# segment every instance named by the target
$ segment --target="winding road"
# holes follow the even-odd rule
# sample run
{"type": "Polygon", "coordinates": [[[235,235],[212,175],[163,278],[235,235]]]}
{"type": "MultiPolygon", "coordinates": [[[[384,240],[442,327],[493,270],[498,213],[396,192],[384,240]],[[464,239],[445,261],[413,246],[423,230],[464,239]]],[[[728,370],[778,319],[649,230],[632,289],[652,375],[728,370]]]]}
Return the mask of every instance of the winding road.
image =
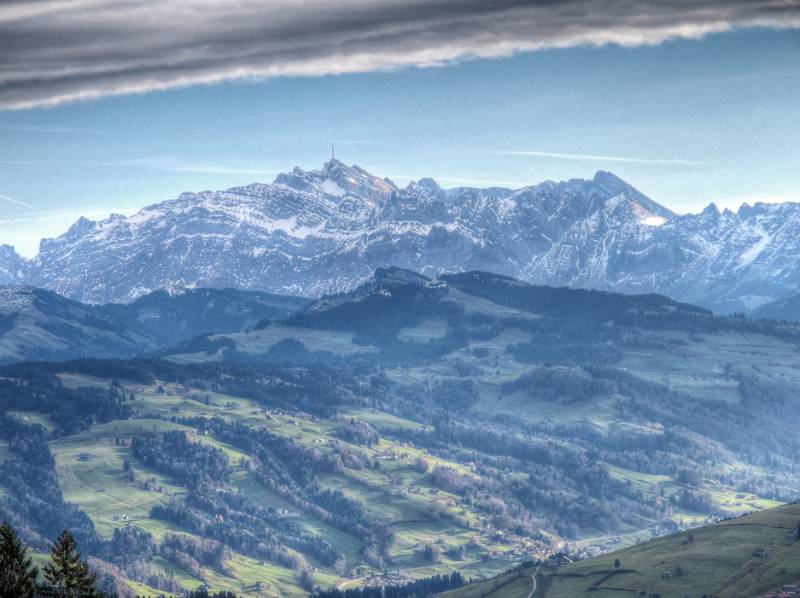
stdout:
{"type": "Polygon", "coordinates": [[[529,593],[527,598],[534,598],[534,595],[536,591],[537,586],[536,575],[538,574],[540,566],[537,566],[537,569],[533,572],[531,576],[532,584],[532,588],[530,593],[529,593]]]}

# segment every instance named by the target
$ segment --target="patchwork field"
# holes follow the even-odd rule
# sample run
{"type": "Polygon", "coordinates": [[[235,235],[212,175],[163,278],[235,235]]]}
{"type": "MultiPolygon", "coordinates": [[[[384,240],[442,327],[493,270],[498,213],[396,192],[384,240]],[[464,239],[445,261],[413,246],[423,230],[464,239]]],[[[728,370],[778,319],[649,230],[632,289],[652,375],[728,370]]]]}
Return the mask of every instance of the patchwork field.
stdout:
{"type": "MultiPolygon", "coordinates": [[[[64,498],[88,514],[102,537],[110,539],[116,527],[137,526],[161,540],[167,532],[192,535],[178,526],[150,517],[151,508],[185,496],[185,489],[173,479],[140,463],[126,442],[134,435],[183,430],[192,441],[221,449],[236,469],[230,485],[237,491],[263,505],[274,508],[309,531],[327,539],[355,563],[359,559],[360,539],[309,516],[264,486],[240,464],[255,457],[216,438],[171,420],[218,417],[250,426],[262,426],[301,445],[324,451],[343,440],[337,433],[343,421],[356,420],[370,423],[378,430],[430,431],[430,426],[370,407],[346,406],[335,418],[324,420],[300,414],[269,411],[249,399],[193,389],[174,383],[138,384],[122,380],[120,389],[133,395],[129,402],[138,412],[137,418],[94,425],[90,430],[50,442],[64,498]],[[136,482],[125,477],[125,461],[137,472],[136,482]]],[[[393,526],[396,536],[390,553],[392,568],[410,577],[423,577],[459,569],[470,578],[492,576],[520,559],[541,557],[562,544],[560,540],[549,547],[514,534],[493,535],[490,517],[464,503],[462,496],[436,488],[429,473],[418,473],[414,464],[424,459],[429,469],[446,468],[468,478],[481,478],[468,463],[447,459],[407,443],[383,437],[374,446],[347,445],[369,462],[379,463],[379,468],[351,469],[319,477],[320,486],[338,490],[364,505],[370,515],[393,526]],[[426,544],[439,546],[440,556],[435,564],[425,559],[419,549],[426,544]]],[[[177,579],[183,588],[193,589],[206,582],[217,588],[260,595],[294,596],[302,593],[294,582],[292,570],[276,565],[262,564],[235,552],[229,566],[230,577],[206,568],[201,580],[163,559],[153,561],[152,566],[177,579]]],[[[613,535],[585,531],[582,540],[569,542],[573,549],[615,550],[658,534],[658,522],[652,521],[637,529],[613,535]]],[[[606,464],[612,477],[633,485],[647,495],[668,497],[686,487],[668,476],[644,473],[606,464]]],[[[778,504],[749,493],[737,493],[710,480],[704,485],[720,508],[733,514],[767,508],[778,504]]],[[[65,387],[109,386],[112,380],[73,374],[59,374],[65,387]]],[[[316,583],[347,587],[358,583],[358,578],[348,578],[320,568],[315,572],[316,583]]],[[[681,525],[694,526],[710,520],[706,515],[675,509],[672,518],[681,525]]],[[[39,414],[28,412],[17,414],[35,423],[49,423],[39,414]]],[[[367,577],[379,572],[362,565],[357,575],[367,577]]],[[[525,583],[515,581],[506,591],[526,588],[525,583]]],[[[501,408],[510,409],[515,397],[506,397],[501,408]]],[[[8,454],[7,444],[0,444],[0,457],[8,454]]],[[[146,592],[143,584],[131,583],[137,591],[146,592]]],[[[538,417],[553,417],[545,411],[538,417]]]]}
{"type": "MultiPolygon", "coordinates": [[[[129,402],[142,417],[94,425],[90,430],[49,443],[64,497],[89,515],[101,536],[110,539],[115,528],[134,526],[142,528],[159,540],[168,532],[192,535],[175,525],[149,517],[152,507],[185,496],[185,489],[173,479],[141,463],[128,447],[131,436],[178,430],[186,432],[192,441],[221,449],[235,466],[232,487],[260,504],[284,512],[288,518],[332,543],[355,563],[359,559],[360,541],[350,534],[300,512],[297,508],[259,483],[253,474],[238,466],[239,462],[251,460],[255,457],[170,419],[219,417],[253,426],[262,426],[297,443],[324,451],[333,443],[342,443],[336,432],[342,423],[337,419],[321,420],[297,414],[268,412],[251,400],[214,393],[207,393],[164,382],[149,386],[121,381],[121,390],[134,396],[129,402]],[[126,460],[136,473],[136,481],[129,480],[124,472],[126,460]]],[[[492,541],[477,529],[484,516],[460,503],[460,497],[435,488],[428,475],[413,470],[416,460],[423,459],[432,467],[446,467],[470,476],[468,467],[383,437],[372,447],[349,445],[351,450],[358,451],[367,461],[380,463],[380,469],[346,469],[340,474],[322,476],[319,481],[324,488],[337,489],[365,505],[370,515],[393,526],[397,535],[391,551],[392,567],[411,577],[423,577],[461,569],[470,576],[490,576],[508,567],[526,549],[536,547],[519,537],[509,543],[492,541]],[[439,544],[444,554],[436,564],[426,561],[418,551],[424,543],[439,544]],[[451,559],[446,554],[462,545],[468,547],[463,558],[451,559]],[[514,551],[506,558],[491,558],[514,551]]],[[[177,579],[185,589],[192,589],[206,582],[215,588],[260,595],[294,596],[298,593],[291,570],[275,565],[263,565],[237,553],[229,563],[233,576],[228,578],[206,568],[201,580],[162,559],[151,564],[177,579]]],[[[354,418],[371,423],[378,428],[426,429],[422,424],[371,408],[343,407],[340,418],[354,418]]],[[[59,374],[65,386],[73,387],[110,385],[112,381],[72,374],[59,374]]],[[[320,585],[349,584],[349,579],[318,568],[314,580],[320,585]]],[[[360,574],[368,576],[378,572],[362,566],[360,574]]],[[[144,591],[144,586],[133,583],[134,590],[144,591]]]]}
{"type": "MultiPolygon", "coordinates": [[[[565,551],[580,561],[552,575],[539,572],[537,591],[558,597],[585,591],[615,560],[596,556],[614,551],[623,563],[607,581],[624,582],[622,594],[696,590],[704,566],[722,572],[706,588],[728,597],[724,581],[755,564],[783,563],[795,550],[769,535],[770,557],[743,566],[744,549],[725,554],[731,565],[695,559],[690,551],[713,546],[703,530],[678,549],[693,530],[725,518],[770,509],[798,497],[799,337],[795,329],[716,316],[654,296],[635,297],[523,286],[483,275],[474,280],[467,276],[447,282],[375,283],[263,328],[192,339],[156,359],[92,361],[13,369],[0,379],[9,424],[20,425],[49,446],[63,499],[88,515],[102,543],[139,529],[149,534],[142,564],[131,568],[126,583],[138,592],[206,586],[248,595],[294,597],[316,588],[393,584],[455,571],[478,582],[522,563],[565,551]],[[178,556],[163,543],[184,537],[189,547],[178,556]],[[221,555],[204,554],[209,538],[225,546],[221,555]]],[[[468,595],[529,596],[533,582],[529,573],[513,575],[463,589],[468,595]]],[[[736,546],[756,542],[749,529],[730,527],[736,546]]],[[[0,463],[18,455],[8,437],[0,439],[0,463]]],[[[751,587],[775,580],[768,566],[751,587]]],[[[0,497],[9,494],[0,479],[0,497]]]]}

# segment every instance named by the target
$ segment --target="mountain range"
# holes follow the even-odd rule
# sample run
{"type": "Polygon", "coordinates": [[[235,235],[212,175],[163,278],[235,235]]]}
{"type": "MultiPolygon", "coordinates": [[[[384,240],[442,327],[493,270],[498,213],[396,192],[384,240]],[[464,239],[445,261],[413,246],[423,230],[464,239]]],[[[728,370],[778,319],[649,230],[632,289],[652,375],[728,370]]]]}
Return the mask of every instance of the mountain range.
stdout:
{"type": "Polygon", "coordinates": [[[96,222],[82,218],[60,237],[42,240],[37,257],[24,259],[8,246],[0,246],[0,283],[34,285],[86,303],[129,302],[157,289],[173,287],[230,287],[312,297],[354,289],[380,267],[397,266],[432,276],[466,270],[483,270],[513,276],[530,283],[637,293],[655,292],[721,312],[750,311],[768,302],[795,295],[800,287],[800,203],[743,205],[736,213],[710,205],[699,214],[677,215],[609,172],[599,172],[590,180],[549,181],[515,190],[499,187],[442,189],[434,180],[423,178],[404,187],[333,158],[319,170],[306,171],[299,168],[278,176],[272,184],[254,184],[216,192],[184,193],[177,198],[147,207],[128,218],[118,215],[96,222]]]}

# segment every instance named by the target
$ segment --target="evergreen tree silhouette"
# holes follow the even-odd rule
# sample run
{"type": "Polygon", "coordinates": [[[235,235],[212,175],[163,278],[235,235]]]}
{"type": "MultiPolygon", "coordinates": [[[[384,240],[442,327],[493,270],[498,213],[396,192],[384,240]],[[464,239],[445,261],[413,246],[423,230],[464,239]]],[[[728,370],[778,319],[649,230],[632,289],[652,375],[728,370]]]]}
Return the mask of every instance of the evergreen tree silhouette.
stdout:
{"type": "Polygon", "coordinates": [[[0,526],[0,598],[32,598],[36,589],[36,578],[39,570],[33,565],[31,559],[26,556],[27,548],[19,538],[13,528],[8,522],[4,521],[0,526]]]}
{"type": "Polygon", "coordinates": [[[44,567],[44,576],[48,583],[54,588],[65,590],[66,595],[84,598],[94,598],[100,595],[96,589],[96,575],[90,571],[88,564],[82,560],[75,540],[68,530],[64,530],[56,541],[51,551],[51,563],[44,567]]]}

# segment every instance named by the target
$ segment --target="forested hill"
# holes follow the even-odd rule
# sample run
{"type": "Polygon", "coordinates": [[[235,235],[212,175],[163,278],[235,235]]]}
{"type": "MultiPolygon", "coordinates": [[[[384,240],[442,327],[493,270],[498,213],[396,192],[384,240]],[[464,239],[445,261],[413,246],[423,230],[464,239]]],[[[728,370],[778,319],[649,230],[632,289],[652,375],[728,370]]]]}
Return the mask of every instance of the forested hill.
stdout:
{"type": "Polygon", "coordinates": [[[391,584],[406,587],[415,580],[459,572],[466,578],[493,576],[518,563],[561,551],[580,558],[797,499],[800,474],[798,335],[796,325],[721,316],[656,295],[637,296],[532,286],[492,274],[468,273],[431,279],[406,270],[382,270],[356,290],[301,305],[290,315],[264,316],[238,331],[198,335],[152,357],[10,364],[0,369],[0,512],[37,551],[46,551],[60,527],[71,529],[107,587],[143,595],[208,587],[242,594],[293,598],[314,590],[391,584]]]}
{"type": "Polygon", "coordinates": [[[762,318],[795,322],[800,322],[800,295],[792,295],[792,296],[776,300],[763,305],[753,311],[752,316],[758,318],[762,318]]]}
{"type": "MultiPolygon", "coordinates": [[[[401,330],[413,328],[426,321],[446,321],[447,334],[454,343],[459,336],[463,345],[471,334],[491,334],[503,328],[524,329],[536,337],[550,337],[547,348],[558,355],[561,344],[578,345],[596,344],[600,340],[612,344],[612,355],[627,335],[641,334],[645,331],[681,331],[698,334],[724,332],[764,334],[792,342],[800,341],[800,326],[766,320],[756,321],[734,316],[716,316],[706,309],[672,300],[657,294],[636,295],[532,285],[507,277],[483,272],[471,272],[441,276],[435,280],[397,268],[378,270],[370,280],[352,292],[320,298],[286,320],[286,325],[317,329],[351,331],[373,340],[380,346],[402,342],[401,330]]],[[[575,356],[571,363],[592,361],[587,357],[575,356]]],[[[262,322],[259,328],[265,328],[270,322],[262,322]]]]}

